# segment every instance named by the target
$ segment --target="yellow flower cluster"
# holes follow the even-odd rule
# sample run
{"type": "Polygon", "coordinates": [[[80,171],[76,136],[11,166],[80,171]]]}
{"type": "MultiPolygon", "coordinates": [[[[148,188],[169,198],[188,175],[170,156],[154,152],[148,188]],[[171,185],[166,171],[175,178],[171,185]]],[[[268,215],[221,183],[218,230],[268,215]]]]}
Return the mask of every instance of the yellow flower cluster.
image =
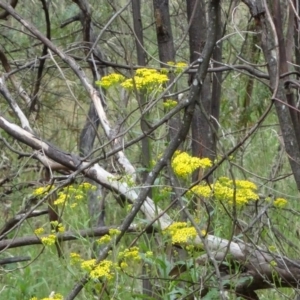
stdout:
{"type": "Polygon", "coordinates": [[[48,186],[40,187],[38,188],[33,191],[33,195],[36,196],[40,196],[40,195],[49,193],[50,190],[54,188],[54,186],[52,185],[46,185],[48,186]]]}
{"type": "Polygon", "coordinates": [[[74,264],[81,263],[82,261],[82,259],[78,253],[72,252],[71,251],[70,256],[72,266],[74,264]]]}
{"type": "MultiPolygon", "coordinates": [[[[189,241],[193,240],[197,237],[197,233],[195,228],[191,226],[190,226],[185,222],[174,222],[174,223],[164,230],[164,234],[167,234],[171,236],[172,244],[184,244],[188,242],[189,241]]],[[[205,236],[207,231],[203,230],[201,232],[203,236],[205,236]]]]}
{"type": "MultiPolygon", "coordinates": [[[[77,186],[71,185],[63,188],[58,194],[58,198],[54,201],[54,205],[61,206],[67,204],[68,200],[71,199],[79,201],[85,199],[87,191],[91,190],[95,190],[98,188],[97,187],[87,182],[84,182],[77,186]]],[[[71,206],[69,207],[74,208],[77,204],[77,202],[75,202],[69,205],[71,206]]]]}
{"type": "Polygon", "coordinates": [[[120,234],[121,232],[120,230],[115,228],[111,228],[110,230],[109,228],[109,232],[110,233],[106,234],[99,239],[97,241],[98,244],[104,244],[109,243],[112,239],[112,237],[120,234]]]}
{"type": "Polygon", "coordinates": [[[44,228],[40,227],[42,228],[38,228],[34,230],[34,234],[36,235],[40,235],[44,233],[44,228]]]}
{"type": "Polygon", "coordinates": [[[211,186],[205,185],[198,185],[192,188],[192,192],[199,196],[207,198],[213,195],[216,200],[225,201],[230,204],[234,204],[234,196],[235,198],[235,202],[238,206],[242,206],[246,204],[250,201],[255,201],[259,199],[257,192],[256,193],[257,188],[255,184],[249,181],[245,180],[236,180],[234,181],[226,177],[220,177],[215,183],[210,185],[211,186]]]}
{"type": "Polygon", "coordinates": [[[91,184],[87,182],[83,182],[83,183],[79,185],[79,189],[80,188],[84,190],[90,190],[94,191],[98,188],[96,186],[91,184]]]}
{"type": "Polygon", "coordinates": [[[115,236],[120,234],[122,232],[118,229],[111,228],[110,230],[109,228],[109,235],[111,236],[115,236]]]}
{"type": "Polygon", "coordinates": [[[118,257],[120,259],[131,259],[136,261],[140,261],[141,259],[140,253],[139,252],[139,248],[137,247],[132,247],[128,249],[126,249],[123,251],[119,252],[118,257]]]}
{"type": "Polygon", "coordinates": [[[198,185],[194,186],[191,190],[193,193],[199,196],[201,196],[205,198],[209,198],[212,194],[212,190],[210,186],[206,185],[198,185]]]}
{"type": "Polygon", "coordinates": [[[186,178],[199,168],[206,168],[212,166],[212,161],[207,158],[200,159],[200,158],[190,156],[187,152],[182,152],[176,151],[171,163],[174,173],[179,177],[186,178]]]}
{"type": "Polygon", "coordinates": [[[147,92],[158,91],[162,90],[162,85],[167,82],[169,80],[167,75],[161,73],[154,69],[153,69],[142,68],[137,70],[134,77],[126,80],[122,83],[121,84],[122,87],[128,90],[132,90],[135,88],[138,90],[143,90],[147,92]]]}
{"type": "MultiPolygon", "coordinates": [[[[92,260],[88,260],[81,262],[81,268],[89,273],[89,274],[92,279],[105,278],[109,280],[113,279],[114,276],[114,272],[113,272],[116,267],[116,266],[112,261],[108,260],[104,260],[97,264],[95,259],[90,259],[92,260]]],[[[76,255],[76,259],[78,259],[77,257],[76,255]]]]}
{"type": "Polygon", "coordinates": [[[112,261],[108,260],[102,260],[90,273],[90,277],[93,279],[104,278],[108,280],[112,280],[114,277],[114,272],[113,272],[116,266],[115,265],[112,261]]]}
{"type": "Polygon", "coordinates": [[[149,258],[153,257],[153,252],[151,251],[147,251],[145,254],[146,259],[147,258],[149,258]]]}
{"type": "Polygon", "coordinates": [[[86,260],[81,263],[81,268],[84,270],[88,272],[91,272],[92,270],[96,265],[96,259],[89,259],[91,260],[86,260]]]}
{"type": "Polygon", "coordinates": [[[178,103],[176,100],[170,99],[168,99],[164,101],[163,106],[165,109],[171,109],[175,107],[178,103]]]}
{"type": "Polygon", "coordinates": [[[56,235],[55,234],[51,234],[46,237],[42,237],[41,240],[45,247],[46,246],[50,246],[55,244],[56,239],[56,235]]]}
{"type": "MultiPolygon", "coordinates": [[[[51,234],[40,238],[44,246],[50,246],[54,244],[55,244],[56,238],[56,234],[55,236],[56,230],[61,233],[65,232],[65,228],[62,223],[60,223],[57,221],[51,221],[50,224],[56,229],[51,230],[51,234]]],[[[39,235],[43,234],[45,230],[43,229],[45,228],[41,227],[36,229],[35,228],[34,233],[35,235],[39,235]]]]}
{"type": "MultiPolygon", "coordinates": [[[[60,294],[56,293],[54,294],[49,297],[41,298],[40,300],[63,300],[63,296],[60,294]]],[[[33,297],[29,300],[39,300],[37,297],[33,297]]]]}
{"type": "Polygon", "coordinates": [[[128,268],[128,264],[124,261],[123,260],[120,264],[121,269],[123,269],[123,270],[127,268],[128,268]]]}
{"type": "MultiPolygon", "coordinates": [[[[53,227],[57,229],[58,232],[63,233],[65,230],[65,228],[62,223],[60,223],[57,221],[51,221],[50,223],[53,227]]],[[[55,232],[55,230],[52,231],[55,232]]]]}
{"type": "Polygon", "coordinates": [[[103,87],[105,89],[107,89],[120,83],[124,81],[125,79],[125,77],[123,75],[115,73],[113,73],[111,74],[103,77],[98,81],[96,81],[96,85],[103,87]]]}
{"type": "Polygon", "coordinates": [[[59,192],[58,194],[58,198],[54,201],[54,205],[64,205],[68,198],[68,195],[63,192],[59,192]]]}
{"type": "Polygon", "coordinates": [[[107,234],[103,236],[99,239],[97,241],[98,244],[105,244],[110,242],[111,240],[111,236],[107,234]]]}
{"type": "Polygon", "coordinates": [[[286,206],[288,202],[286,199],[282,198],[277,198],[276,200],[275,198],[274,205],[274,206],[278,208],[282,208],[286,206]]]}
{"type": "Polygon", "coordinates": [[[187,63],[183,62],[177,62],[179,63],[171,62],[167,62],[167,64],[173,68],[174,68],[174,72],[177,74],[179,74],[187,67],[187,63]]]}

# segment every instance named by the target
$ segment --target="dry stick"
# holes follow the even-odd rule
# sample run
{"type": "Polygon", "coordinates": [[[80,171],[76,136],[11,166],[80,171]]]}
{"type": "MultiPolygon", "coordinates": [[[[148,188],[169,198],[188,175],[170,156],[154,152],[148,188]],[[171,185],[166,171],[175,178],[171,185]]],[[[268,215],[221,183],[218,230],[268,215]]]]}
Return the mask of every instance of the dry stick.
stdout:
{"type": "MultiPolygon", "coordinates": [[[[115,228],[119,228],[114,226],[109,227],[105,226],[101,226],[103,227],[98,227],[76,231],[69,231],[62,233],[58,233],[56,236],[58,241],[60,242],[76,240],[83,238],[105,236],[103,235],[108,234],[110,229],[115,228]]],[[[0,241],[0,251],[4,249],[8,249],[26,246],[43,244],[41,240],[42,237],[46,237],[49,235],[42,235],[40,236],[32,236],[20,237],[12,239],[8,239],[0,241]]],[[[136,233],[140,232],[140,226],[134,225],[130,225],[127,230],[127,233],[136,233]]],[[[150,233],[154,232],[154,228],[148,225],[144,232],[150,233]]]]}
{"type": "MultiPolygon", "coordinates": [[[[37,76],[34,88],[32,101],[30,105],[30,111],[34,109],[35,109],[35,104],[37,103],[38,99],[38,94],[40,89],[44,67],[46,61],[46,57],[45,59],[41,59],[38,68],[37,76]]],[[[45,18],[46,22],[46,35],[49,40],[51,39],[51,27],[48,6],[47,2],[45,0],[41,0],[45,18]]],[[[44,44],[43,47],[42,52],[42,56],[45,56],[47,53],[47,49],[48,51],[47,45],[44,44]]]]}
{"type": "Polygon", "coordinates": [[[31,257],[27,256],[22,256],[18,257],[14,257],[6,258],[0,260],[0,265],[4,265],[14,263],[20,262],[27,261],[31,260],[31,257]]]}
{"type": "Polygon", "coordinates": [[[6,100],[15,114],[18,118],[21,123],[22,127],[23,128],[28,131],[32,133],[33,133],[33,131],[31,127],[27,118],[15,100],[12,96],[7,88],[5,81],[5,77],[3,76],[1,77],[0,78],[0,92],[6,100]]]}

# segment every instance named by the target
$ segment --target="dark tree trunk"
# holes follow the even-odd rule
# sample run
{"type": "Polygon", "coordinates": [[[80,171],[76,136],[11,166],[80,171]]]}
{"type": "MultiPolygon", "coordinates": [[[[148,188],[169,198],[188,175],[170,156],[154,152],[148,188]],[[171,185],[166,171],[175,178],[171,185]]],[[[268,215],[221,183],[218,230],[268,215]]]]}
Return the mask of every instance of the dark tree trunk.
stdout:
{"type": "MultiPolygon", "coordinates": [[[[159,58],[162,63],[166,63],[170,61],[175,61],[175,51],[173,38],[170,18],[169,7],[169,0],[153,0],[154,12],[155,21],[157,38],[158,44],[159,58]]],[[[162,64],[163,68],[166,65],[162,64]]]]}
{"type": "MultiPolygon", "coordinates": [[[[217,122],[212,121],[211,114],[217,121],[219,117],[219,110],[221,86],[221,73],[217,73],[212,77],[207,75],[199,100],[199,104],[196,108],[193,118],[192,127],[192,156],[214,158],[216,154],[216,140],[217,122]]],[[[205,15],[206,15],[204,2],[195,0],[186,0],[189,28],[190,62],[193,62],[200,57],[206,41],[206,33],[207,27],[205,15]]],[[[221,61],[222,52],[221,43],[214,50],[213,58],[218,61],[221,61]]],[[[222,31],[221,25],[218,29],[218,39],[221,37],[222,31]]],[[[194,180],[200,177],[198,173],[194,175],[194,180]]],[[[189,83],[191,84],[194,76],[190,76],[189,83]]]]}
{"type": "MultiPolygon", "coordinates": [[[[169,0],[153,0],[154,12],[156,31],[157,40],[158,44],[159,58],[162,67],[166,68],[168,62],[175,62],[175,52],[174,43],[172,31],[169,8],[169,0]]],[[[171,139],[174,137],[178,131],[179,125],[179,117],[175,116],[168,121],[170,138],[171,139]]],[[[169,82],[171,83],[174,79],[174,74],[169,74],[169,82]]]]}
{"type": "Polygon", "coordinates": [[[276,110],[285,147],[298,190],[300,190],[300,167],[299,128],[298,121],[295,115],[294,107],[293,94],[289,89],[285,89],[285,82],[289,77],[280,78],[281,74],[287,71],[287,65],[284,40],[283,35],[283,30],[282,26],[280,2],[278,0],[274,1],[269,1],[267,10],[262,6],[261,2],[257,0],[255,1],[243,0],[249,8],[252,15],[256,21],[258,28],[258,32],[261,32],[261,42],[264,55],[267,65],[270,78],[270,86],[273,93],[272,97],[276,110]],[[269,11],[272,6],[273,11],[269,11]]]}

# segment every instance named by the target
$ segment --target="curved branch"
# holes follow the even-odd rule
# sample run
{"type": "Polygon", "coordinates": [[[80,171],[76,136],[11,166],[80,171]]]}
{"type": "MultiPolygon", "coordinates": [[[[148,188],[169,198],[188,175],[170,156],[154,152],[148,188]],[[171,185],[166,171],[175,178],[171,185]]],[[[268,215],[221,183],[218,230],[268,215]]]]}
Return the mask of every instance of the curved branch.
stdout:
{"type": "MultiPolygon", "coordinates": [[[[109,233],[109,230],[116,227],[110,227],[104,226],[102,227],[98,227],[89,229],[81,230],[75,232],[69,231],[63,233],[59,233],[56,235],[59,242],[69,241],[78,239],[83,238],[92,237],[90,238],[102,236],[109,233]]],[[[41,237],[46,237],[49,235],[42,235],[40,236],[27,236],[18,238],[8,239],[0,241],[0,250],[20,247],[32,245],[38,245],[42,244],[41,237]]],[[[127,230],[128,233],[134,233],[139,232],[138,226],[132,225],[127,230]]],[[[150,227],[151,228],[147,228],[147,233],[152,233],[154,229],[150,227]]]]}
{"type": "Polygon", "coordinates": [[[6,100],[15,114],[18,118],[21,123],[23,129],[27,130],[29,132],[33,133],[33,131],[31,127],[27,118],[15,100],[11,95],[8,89],[7,88],[4,77],[3,75],[1,78],[0,76],[0,92],[6,100]]]}
{"type": "MultiPolygon", "coordinates": [[[[30,111],[34,109],[38,99],[38,93],[40,88],[43,72],[44,67],[46,60],[46,58],[42,59],[40,59],[40,63],[38,67],[37,78],[36,82],[35,83],[33,95],[32,100],[30,107],[30,111]]],[[[41,0],[46,22],[46,36],[50,41],[51,37],[51,29],[49,12],[47,4],[45,0],[41,0]]],[[[46,55],[48,48],[44,43],[42,53],[42,57],[46,55]]]]}
{"type": "MultiPolygon", "coordinates": [[[[6,9],[4,12],[0,13],[0,19],[7,19],[7,18],[10,14],[6,9]]],[[[14,8],[15,8],[18,2],[18,0],[10,0],[9,6],[10,5],[14,8]]]]}

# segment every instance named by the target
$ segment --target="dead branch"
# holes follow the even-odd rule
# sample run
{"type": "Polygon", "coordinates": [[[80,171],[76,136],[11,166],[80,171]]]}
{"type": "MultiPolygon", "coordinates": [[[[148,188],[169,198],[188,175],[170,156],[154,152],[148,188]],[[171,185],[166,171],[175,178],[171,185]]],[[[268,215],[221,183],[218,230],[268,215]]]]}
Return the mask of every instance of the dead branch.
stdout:
{"type": "MultiPolygon", "coordinates": [[[[89,229],[81,230],[75,232],[73,231],[69,231],[62,233],[57,233],[56,235],[59,242],[71,241],[82,238],[88,238],[99,237],[109,233],[109,230],[117,227],[110,227],[104,226],[102,227],[98,227],[89,229]]],[[[40,236],[30,236],[8,239],[0,241],[0,250],[20,247],[32,245],[38,245],[42,244],[41,237],[46,237],[49,235],[42,235],[40,236]]],[[[140,227],[135,225],[131,225],[126,232],[131,233],[139,233],[140,227]]],[[[146,229],[146,233],[152,233],[154,229],[150,227],[146,229]]]]}

